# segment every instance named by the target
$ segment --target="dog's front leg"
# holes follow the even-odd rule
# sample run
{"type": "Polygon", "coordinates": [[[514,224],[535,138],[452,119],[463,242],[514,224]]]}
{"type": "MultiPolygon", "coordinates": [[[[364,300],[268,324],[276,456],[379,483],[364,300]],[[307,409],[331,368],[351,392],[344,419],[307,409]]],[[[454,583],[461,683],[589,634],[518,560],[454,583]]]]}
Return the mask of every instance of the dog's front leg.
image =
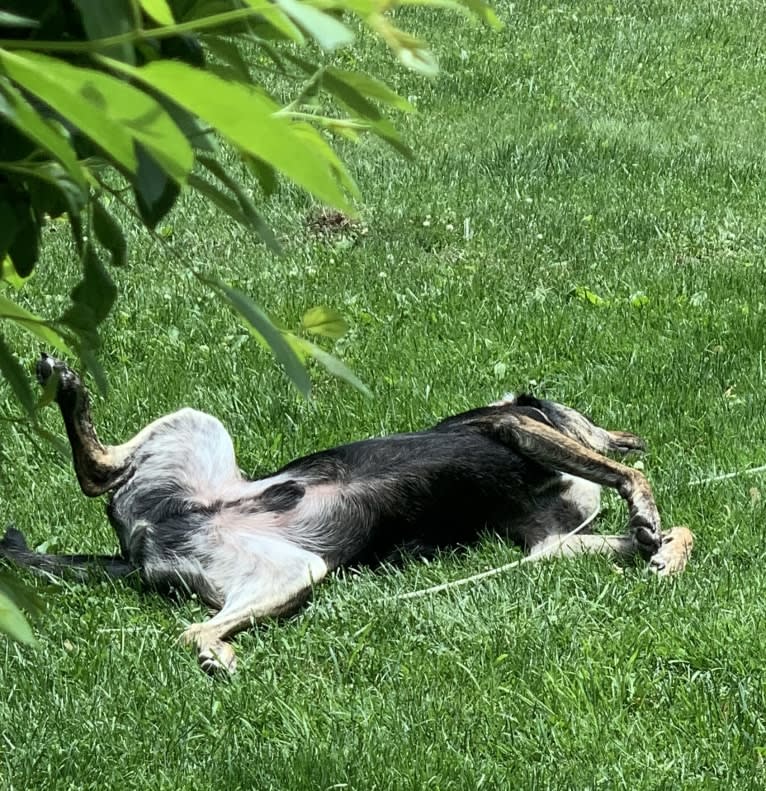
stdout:
{"type": "Polygon", "coordinates": [[[638,550],[642,556],[648,559],[661,547],[663,538],[659,513],[647,480],[638,470],[619,463],[599,454],[544,423],[518,413],[506,413],[499,415],[480,417],[469,423],[482,432],[511,447],[519,453],[545,467],[576,476],[600,485],[616,489],[628,505],[630,513],[629,524],[638,550]]]}

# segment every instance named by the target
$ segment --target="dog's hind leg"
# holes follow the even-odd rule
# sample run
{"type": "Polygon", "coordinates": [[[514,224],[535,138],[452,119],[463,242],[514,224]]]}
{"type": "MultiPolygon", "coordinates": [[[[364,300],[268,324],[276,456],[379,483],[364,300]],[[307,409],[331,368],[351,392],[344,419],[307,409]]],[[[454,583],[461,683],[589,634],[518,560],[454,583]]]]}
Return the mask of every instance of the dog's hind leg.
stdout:
{"type": "MultiPolygon", "coordinates": [[[[631,557],[636,553],[637,549],[632,537],[628,535],[617,535],[577,534],[575,535],[552,535],[543,541],[535,545],[527,557],[528,562],[560,557],[572,557],[583,554],[599,554],[612,556],[631,557]]],[[[679,525],[663,535],[662,544],[658,551],[653,554],[649,561],[649,566],[652,571],[661,576],[679,573],[686,565],[693,546],[693,535],[688,528],[679,525]]]]}
{"type": "Polygon", "coordinates": [[[89,396],[78,375],[63,362],[43,353],[36,367],[37,379],[42,386],[46,386],[53,376],[57,379],[55,399],[60,409],[71,448],[76,475],[82,491],[88,496],[99,496],[118,484],[127,467],[125,455],[118,450],[104,445],[99,440],[92,422],[89,396]]]}
{"type": "Polygon", "coordinates": [[[211,674],[221,671],[235,672],[236,658],[233,648],[225,640],[261,620],[288,615],[308,599],[313,589],[328,573],[328,567],[319,556],[282,541],[274,541],[268,550],[240,563],[240,568],[227,579],[224,604],[220,611],[207,621],[190,625],[182,635],[182,641],[196,646],[199,664],[204,671],[211,674]]]}
{"type": "MultiPolygon", "coordinates": [[[[119,486],[129,472],[133,458],[142,445],[166,426],[178,421],[184,410],[160,418],[147,426],[129,441],[118,445],[105,445],[99,440],[92,421],[89,395],[77,374],[63,362],[43,353],[37,364],[36,372],[38,380],[44,387],[54,375],[57,380],[55,399],[60,409],[71,448],[76,476],[83,493],[91,497],[99,496],[119,486]]],[[[229,472],[228,466],[234,468],[233,450],[231,449],[225,472],[229,472]]],[[[182,453],[192,449],[180,448],[182,453]]],[[[231,441],[226,438],[229,447],[231,441]]],[[[212,439],[221,440],[219,436],[212,439]]]]}

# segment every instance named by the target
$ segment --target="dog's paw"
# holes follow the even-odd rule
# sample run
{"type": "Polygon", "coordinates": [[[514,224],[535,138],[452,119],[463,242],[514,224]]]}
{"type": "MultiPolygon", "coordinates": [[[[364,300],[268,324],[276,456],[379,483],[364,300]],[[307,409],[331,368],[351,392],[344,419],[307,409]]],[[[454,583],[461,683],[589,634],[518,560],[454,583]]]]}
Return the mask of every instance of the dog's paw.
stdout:
{"type": "Polygon", "coordinates": [[[237,661],[235,653],[231,645],[220,640],[216,640],[199,650],[198,657],[198,662],[201,668],[206,674],[211,675],[232,674],[236,671],[237,661]]]}
{"type": "Polygon", "coordinates": [[[210,635],[209,630],[206,623],[198,623],[190,625],[183,633],[180,639],[184,644],[196,646],[198,654],[198,662],[202,670],[209,675],[230,674],[235,672],[237,664],[236,655],[231,645],[210,635]]]}
{"type": "Polygon", "coordinates": [[[642,557],[647,560],[655,555],[661,549],[663,537],[661,531],[661,525],[658,514],[654,510],[646,513],[632,509],[629,525],[637,550],[642,557]]]}
{"type": "Polygon", "coordinates": [[[677,526],[664,535],[661,546],[648,562],[650,570],[660,576],[666,576],[679,573],[684,570],[691,554],[694,540],[692,532],[686,526],[677,526]]]}
{"type": "Polygon", "coordinates": [[[646,450],[646,442],[639,436],[627,432],[619,431],[608,431],[608,450],[621,455],[625,455],[632,452],[642,452],[646,450]]]}

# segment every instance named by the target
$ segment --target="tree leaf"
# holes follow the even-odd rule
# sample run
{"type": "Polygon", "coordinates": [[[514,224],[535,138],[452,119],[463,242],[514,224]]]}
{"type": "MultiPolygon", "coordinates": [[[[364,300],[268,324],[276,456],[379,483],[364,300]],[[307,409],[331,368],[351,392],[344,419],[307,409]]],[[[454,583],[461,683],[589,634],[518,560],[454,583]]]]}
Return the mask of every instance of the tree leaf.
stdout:
{"type": "MultiPolygon", "coordinates": [[[[0,281],[7,283],[12,286],[16,291],[20,290],[29,278],[29,276],[22,278],[16,271],[10,258],[7,255],[0,263],[0,281]]],[[[2,227],[2,219],[0,219],[0,227],[2,227]]]]}
{"type": "Polygon", "coordinates": [[[318,306],[308,310],[303,316],[301,322],[301,328],[312,334],[324,336],[333,339],[337,339],[345,335],[348,329],[348,325],[346,321],[338,311],[334,309],[322,306],[318,306]]]}
{"type": "Polygon", "coordinates": [[[244,82],[250,82],[250,68],[248,62],[243,56],[234,40],[222,36],[209,35],[200,37],[204,46],[215,56],[230,68],[238,79],[244,82]]]}
{"type": "Polygon", "coordinates": [[[45,343],[47,348],[59,349],[71,356],[74,354],[61,334],[46,322],[32,313],[16,304],[0,293],[0,320],[10,319],[45,343]]]}
{"type": "Polygon", "coordinates": [[[234,195],[247,222],[259,235],[270,249],[276,254],[281,254],[281,248],[271,229],[257,210],[251,199],[236,181],[216,159],[202,155],[198,155],[198,162],[207,170],[229,188],[234,195]]]}
{"type": "Polygon", "coordinates": [[[16,641],[34,646],[36,642],[35,638],[27,621],[21,611],[5,593],[0,592],[0,630],[16,641]]]}
{"type": "Polygon", "coordinates": [[[82,187],[71,178],[69,171],[56,161],[49,160],[40,162],[31,162],[24,166],[17,165],[15,171],[24,173],[30,177],[28,188],[32,203],[39,217],[46,213],[55,218],[66,211],[71,216],[77,217],[83,209],[88,199],[88,187],[82,187]]]}
{"type": "Polygon", "coordinates": [[[101,245],[110,252],[112,266],[124,266],[127,262],[127,244],[120,225],[98,199],[94,198],[92,202],[94,234],[101,245]]]}
{"type": "Polygon", "coordinates": [[[9,194],[10,190],[0,187],[0,256],[5,258],[8,250],[13,242],[20,227],[17,218],[13,193],[9,194]]]}
{"type": "Polygon", "coordinates": [[[275,254],[281,254],[282,250],[271,229],[252,206],[252,211],[246,212],[239,202],[202,178],[192,174],[189,180],[189,185],[212,202],[233,219],[245,227],[252,228],[275,254]]]}
{"type": "MultiPolygon", "coordinates": [[[[133,139],[145,146],[162,168],[179,184],[183,184],[193,165],[194,157],[190,143],[161,104],[152,96],[121,79],[95,70],[72,66],[57,59],[35,53],[10,53],[0,50],[0,57],[11,77],[52,106],[131,173],[136,173],[139,163],[133,149],[133,139]]],[[[114,59],[100,58],[103,63],[118,64],[114,59]]],[[[133,68],[126,64],[119,64],[126,68],[133,68]]]]}
{"type": "Polygon", "coordinates": [[[306,397],[310,396],[311,386],[307,371],[294,351],[284,338],[282,333],[271,321],[264,311],[246,295],[217,279],[197,274],[198,278],[207,285],[222,294],[231,307],[244,319],[247,327],[251,333],[265,340],[291,380],[302,394],[306,397]]]}
{"type": "Polygon", "coordinates": [[[373,396],[368,387],[339,359],[306,339],[294,337],[297,344],[304,350],[307,355],[312,357],[324,367],[329,373],[345,381],[368,397],[373,396]]]}
{"type": "MultiPolygon", "coordinates": [[[[257,11],[266,21],[270,25],[280,34],[286,38],[295,42],[300,45],[305,45],[305,39],[300,30],[283,11],[279,9],[269,0],[242,0],[251,8],[257,11]]],[[[257,34],[261,32],[257,30],[255,23],[250,23],[251,27],[255,29],[257,34]]]]}
{"type": "Polygon", "coordinates": [[[214,75],[178,62],[155,62],[135,69],[122,63],[110,62],[111,66],[165,94],[179,104],[209,123],[239,149],[261,159],[325,202],[349,213],[353,212],[340,186],[353,194],[358,194],[358,189],[340,161],[315,129],[311,130],[312,137],[287,118],[278,116],[280,106],[264,92],[242,83],[226,81],[214,75]]]}
{"type": "MultiPolygon", "coordinates": [[[[74,5],[78,8],[86,34],[89,40],[94,41],[112,36],[129,33],[135,29],[135,22],[131,0],[73,0],[74,5]]],[[[134,46],[129,42],[125,41],[102,49],[103,54],[130,64],[135,64],[134,46]]]]}
{"type": "Polygon", "coordinates": [[[38,259],[40,242],[40,225],[30,207],[21,205],[16,206],[16,233],[6,252],[10,257],[17,273],[22,277],[27,277],[31,274],[38,259]]]}
{"type": "MultiPolygon", "coordinates": [[[[91,70],[74,67],[58,59],[27,52],[12,52],[0,49],[0,62],[8,75],[19,85],[42,100],[81,130],[83,134],[103,149],[118,164],[131,173],[135,172],[137,165],[131,137],[121,120],[112,118],[107,109],[106,94],[110,94],[114,85],[131,88],[115,78],[91,70]]],[[[136,89],[131,90],[148,100],[146,95],[136,89]]]]}
{"type": "Polygon", "coordinates": [[[29,28],[38,28],[40,24],[38,20],[25,17],[6,11],[0,11],[0,26],[6,27],[29,28]]]}
{"type": "Polygon", "coordinates": [[[275,0],[276,4],[283,10],[309,34],[313,37],[324,50],[331,51],[351,43],[354,39],[354,34],[349,28],[334,17],[308,4],[294,0],[275,0]]]}
{"type": "Polygon", "coordinates": [[[438,72],[438,65],[433,55],[421,40],[399,29],[392,24],[388,17],[380,13],[372,13],[366,17],[366,22],[391,48],[406,67],[430,77],[436,76],[438,72]]]}
{"type": "Polygon", "coordinates": [[[175,21],[173,17],[172,11],[166,0],[139,0],[141,6],[144,12],[152,19],[160,25],[172,25],[175,21]]]}
{"type": "Polygon", "coordinates": [[[324,72],[368,99],[373,99],[396,109],[406,112],[412,112],[415,108],[408,100],[400,96],[382,81],[360,72],[345,70],[330,66],[324,72]]]}
{"type": "Polygon", "coordinates": [[[0,372],[8,383],[16,398],[30,416],[34,415],[35,405],[35,400],[25,371],[6,345],[2,335],[0,335],[0,372]]]}
{"type": "Polygon", "coordinates": [[[148,151],[142,146],[136,143],[136,153],[138,161],[138,168],[133,184],[134,195],[141,219],[148,228],[153,229],[167,214],[173,206],[180,192],[178,184],[174,182],[148,151]]]}
{"type": "Polygon", "coordinates": [[[25,610],[30,616],[35,617],[41,613],[44,607],[43,602],[39,595],[31,588],[17,579],[13,574],[7,571],[0,571],[0,592],[7,596],[16,606],[25,610]]]}
{"type": "Polygon", "coordinates": [[[7,80],[0,78],[0,114],[19,131],[58,160],[73,180],[84,190],[87,184],[84,170],[78,161],[74,150],[68,141],[55,126],[43,119],[37,112],[7,80]]]}
{"type": "Polygon", "coordinates": [[[262,160],[256,157],[245,154],[243,158],[248,169],[257,179],[264,194],[268,197],[275,193],[278,185],[276,174],[273,168],[262,160]]]}
{"type": "MultiPolygon", "coordinates": [[[[86,249],[83,259],[83,277],[70,293],[72,304],[63,315],[61,320],[80,334],[85,343],[85,348],[95,345],[97,337],[97,326],[107,317],[117,296],[117,290],[108,273],[104,267],[91,244],[86,249]]],[[[83,359],[83,349],[79,355],[83,359]]]]}

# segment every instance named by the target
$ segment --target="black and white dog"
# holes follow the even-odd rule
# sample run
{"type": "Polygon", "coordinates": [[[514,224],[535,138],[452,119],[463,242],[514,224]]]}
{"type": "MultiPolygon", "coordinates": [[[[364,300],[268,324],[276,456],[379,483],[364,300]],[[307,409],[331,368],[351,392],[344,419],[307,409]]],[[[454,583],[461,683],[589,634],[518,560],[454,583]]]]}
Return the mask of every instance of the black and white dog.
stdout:
{"type": "Polygon", "coordinates": [[[442,547],[469,544],[486,531],[510,538],[538,558],[593,552],[629,555],[638,552],[661,575],[683,570],[692,545],[691,532],[681,527],[664,534],[650,488],[641,472],[608,459],[602,453],[624,454],[644,447],[636,435],[602,429],[571,408],[527,396],[514,397],[448,418],[427,430],[356,442],[300,458],[270,476],[248,481],[238,469],[231,438],[217,418],[186,408],[153,422],[125,445],[104,446],[92,426],[87,392],[74,372],[61,362],[44,354],[36,369],[41,384],[58,377],[56,397],[66,427],[79,485],[88,497],[111,493],[107,513],[121,543],[119,556],[47,555],[29,550],[21,533],[11,527],[0,544],[0,555],[44,573],[86,576],[94,565],[116,578],[136,572],[152,587],[192,591],[218,612],[206,622],[191,625],[183,639],[196,645],[201,665],[207,670],[234,669],[236,656],[225,639],[259,619],[289,613],[333,569],[390,559],[400,552],[425,555],[442,547]],[[567,535],[598,508],[601,485],[615,488],[630,508],[629,532],[623,536],[567,535]]]}

